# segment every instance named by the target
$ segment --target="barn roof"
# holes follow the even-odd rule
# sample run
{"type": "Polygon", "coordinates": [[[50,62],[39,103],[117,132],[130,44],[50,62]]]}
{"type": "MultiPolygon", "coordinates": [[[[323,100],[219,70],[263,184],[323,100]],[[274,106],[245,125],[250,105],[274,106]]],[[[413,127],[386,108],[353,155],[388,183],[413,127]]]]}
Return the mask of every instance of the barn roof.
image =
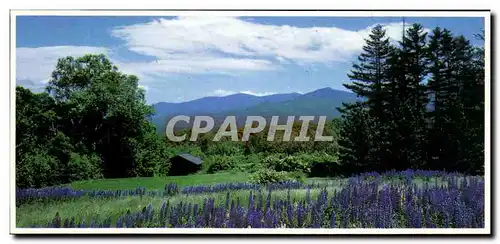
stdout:
{"type": "Polygon", "coordinates": [[[192,155],[191,154],[183,153],[184,154],[180,154],[175,157],[181,157],[195,164],[200,165],[203,161],[199,158],[192,155]]]}

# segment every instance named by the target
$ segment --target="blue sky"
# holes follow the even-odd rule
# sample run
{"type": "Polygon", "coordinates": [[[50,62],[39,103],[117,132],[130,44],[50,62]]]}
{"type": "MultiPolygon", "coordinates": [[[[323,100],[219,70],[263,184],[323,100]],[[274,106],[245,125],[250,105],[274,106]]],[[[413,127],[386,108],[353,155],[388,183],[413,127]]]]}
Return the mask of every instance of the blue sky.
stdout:
{"type": "MultiPolygon", "coordinates": [[[[222,96],[240,92],[257,95],[294,92],[304,93],[326,87],[343,90],[342,83],[348,82],[347,74],[358,54],[371,27],[378,23],[384,25],[389,36],[396,41],[402,36],[402,17],[206,17],[169,17],[161,16],[139,17],[106,17],[18,16],[16,34],[16,83],[39,92],[48,81],[58,58],[70,55],[79,56],[88,53],[105,53],[123,72],[138,75],[141,85],[146,91],[147,103],[187,101],[207,96],[222,96]]],[[[429,30],[437,26],[450,29],[454,33],[463,35],[475,45],[484,45],[472,37],[484,27],[483,18],[463,17],[438,17],[415,18],[405,17],[406,23],[419,23],[429,30]]]]}

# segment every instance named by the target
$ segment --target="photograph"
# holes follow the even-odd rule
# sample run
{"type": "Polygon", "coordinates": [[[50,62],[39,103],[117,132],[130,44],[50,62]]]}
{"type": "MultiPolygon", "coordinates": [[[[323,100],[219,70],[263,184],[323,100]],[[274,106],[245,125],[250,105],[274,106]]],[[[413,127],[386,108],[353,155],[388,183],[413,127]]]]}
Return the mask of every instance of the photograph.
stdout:
{"type": "Polygon", "coordinates": [[[491,235],[491,48],[490,11],[327,11],[105,10],[10,10],[10,126],[12,133],[10,179],[10,233],[15,234],[204,234],[325,235],[430,234],[491,235]]]}

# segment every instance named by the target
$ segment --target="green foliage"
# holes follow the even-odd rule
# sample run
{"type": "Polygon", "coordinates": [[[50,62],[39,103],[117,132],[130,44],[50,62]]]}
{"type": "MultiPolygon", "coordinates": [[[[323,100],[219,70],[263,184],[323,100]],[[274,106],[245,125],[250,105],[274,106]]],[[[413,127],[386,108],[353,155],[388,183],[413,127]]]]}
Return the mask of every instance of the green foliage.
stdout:
{"type": "Polygon", "coordinates": [[[67,168],[66,168],[69,174],[70,180],[71,182],[75,181],[93,179],[97,179],[102,177],[101,169],[100,168],[101,160],[96,154],[90,155],[82,155],[72,152],[71,151],[69,162],[67,168]]]}
{"type": "Polygon", "coordinates": [[[46,150],[36,148],[28,152],[21,154],[21,158],[17,158],[16,169],[16,185],[23,188],[32,187],[45,187],[58,182],[53,181],[59,178],[58,171],[58,163],[56,158],[48,153],[46,150]]]}
{"type": "Polygon", "coordinates": [[[145,104],[144,91],[138,88],[138,77],[122,74],[104,55],[86,55],[78,58],[68,57],[59,59],[45,92],[35,94],[21,87],[16,87],[16,177],[16,186],[21,187],[38,187],[66,183],[76,180],[91,179],[102,177],[150,176],[168,173],[168,166],[166,145],[155,133],[155,129],[148,120],[153,112],[152,107],[145,104]]]}
{"type": "Polygon", "coordinates": [[[289,181],[300,180],[302,179],[302,175],[297,173],[293,173],[282,171],[277,171],[273,169],[261,169],[255,173],[250,176],[250,182],[260,184],[265,184],[274,183],[285,182],[289,181]]]}
{"type": "Polygon", "coordinates": [[[375,169],[378,163],[378,161],[374,158],[372,153],[374,148],[373,135],[374,128],[373,127],[373,122],[365,108],[360,102],[356,104],[350,105],[345,104],[341,110],[343,114],[343,119],[340,131],[340,154],[339,158],[343,165],[343,171],[351,173],[367,170],[375,169]]]}
{"type": "Polygon", "coordinates": [[[309,162],[300,157],[294,156],[285,156],[279,160],[275,161],[273,165],[268,165],[273,168],[277,171],[286,171],[290,172],[297,171],[307,173],[311,172],[310,171],[310,166],[309,162]]]}
{"type": "Polygon", "coordinates": [[[230,170],[234,168],[238,162],[237,157],[233,156],[223,155],[211,155],[206,159],[204,163],[208,165],[207,172],[207,173],[211,174],[215,173],[219,171],[226,171],[230,170]]]}
{"type": "Polygon", "coordinates": [[[205,155],[201,149],[200,147],[191,145],[181,144],[180,143],[173,146],[171,146],[166,149],[167,151],[168,158],[170,158],[176,155],[184,153],[187,153],[197,157],[203,158],[205,155]]]}
{"type": "Polygon", "coordinates": [[[389,44],[384,31],[380,26],[374,28],[364,47],[358,63],[354,64],[350,76],[353,84],[345,84],[346,87],[365,99],[364,103],[346,104],[341,109],[343,120],[340,127],[340,160],[344,171],[351,173],[376,170],[381,171],[393,169],[399,170],[408,168],[431,169],[472,173],[482,173],[484,159],[484,49],[474,47],[462,36],[454,37],[449,30],[437,28],[432,31],[429,40],[421,25],[414,24],[404,32],[403,40],[396,45],[389,44]],[[430,96],[430,104],[432,108],[428,108],[430,96]]]}
{"type": "Polygon", "coordinates": [[[244,153],[244,150],[241,142],[225,141],[221,141],[219,142],[213,142],[207,146],[207,149],[205,153],[208,155],[240,155],[244,153]]]}
{"type": "Polygon", "coordinates": [[[238,162],[234,170],[238,171],[239,172],[247,172],[252,173],[263,167],[262,159],[265,157],[263,153],[256,153],[252,154],[246,155],[239,157],[238,162]]]}

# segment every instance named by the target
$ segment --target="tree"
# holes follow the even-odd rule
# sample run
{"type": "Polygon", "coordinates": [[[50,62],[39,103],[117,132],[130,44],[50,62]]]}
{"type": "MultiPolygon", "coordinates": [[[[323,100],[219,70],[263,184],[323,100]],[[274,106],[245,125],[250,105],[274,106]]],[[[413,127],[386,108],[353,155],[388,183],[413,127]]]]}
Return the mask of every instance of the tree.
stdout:
{"type": "MultiPolygon", "coordinates": [[[[103,162],[102,168],[104,176],[108,178],[118,177],[137,176],[143,174],[150,175],[152,169],[147,165],[148,170],[143,171],[134,169],[137,164],[143,165],[143,157],[138,151],[139,145],[146,147],[143,141],[150,137],[151,129],[144,125],[153,112],[152,107],[145,104],[144,91],[138,88],[138,80],[136,76],[123,74],[103,55],[86,55],[79,58],[68,57],[60,59],[57,64],[47,88],[47,92],[53,97],[61,112],[64,133],[70,138],[73,144],[82,143],[87,150],[97,153],[103,162]]],[[[158,171],[158,167],[154,166],[154,171],[158,171]]]]}
{"type": "Polygon", "coordinates": [[[351,80],[353,84],[344,84],[344,87],[352,91],[361,97],[365,97],[371,114],[374,118],[381,119],[385,116],[384,106],[385,100],[384,87],[387,81],[386,70],[388,69],[387,62],[390,52],[390,42],[388,37],[386,37],[386,32],[381,25],[378,25],[373,28],[369,38],[365,40],[366,44],[363,48],[363,53],[360,54],[358,58],[359,63],[353,64],[351,72],[348,76],[351,80]]]}
{"type": "Polygon", "coordinates": [[[430,77],[428,85],[430,91],[434,96],[434,110],[428,115],[433,124],[429,134],[429,150],[433,159],[432,164],[433,168],[473,173],[481,173],[484,162],[483,150],[484,146],[484,65],[479,49],[475,49],[465,37],[461,36],[454,37],[449,30],[436,28],[433,32],[429,46],[430,77]]]}
{"type": "Polygon", "coordinates": [[[423,165],[426,161],[426,147],[425,132],[427,127],[425,118],[427,105],[428,101],[426,91],[426,87],[423,83],[427,70],[426,49],[426,34],[420,24],[413,24],[405,33],[402,39],[399,43],[399,47],[393,47],[390,58],[388,61],[389,67],[387,75],[390,81],[386,88],[390,98],[390,102],[387,106],[387,110],[389,120],[388,124],[390,141],[389,146],[390,158],[389,160],[390,168],[395,169],[400,169],[415,168],[423,165]]]}
{"type": "Polygon", "coordinates": [[[386,88],[388,80],[387,71],[389,69],[388,62],[391,51],[390,40],[386,36],[386,32],[381,25],[377,25],[372,30],[361,53],[358,58],[358,63],[353,64],[352,70],[348,76],[352,82],[351,84],[344,84],[345,87],[355,93],[360,97],[365,97],[369,115],[375,124],[373,128],[378,128],[373,133],[374,148],[372,157],[378,159],[373,162],[377,164],[379,170],[383,170],[389,166],[386,165],[387,159],[387,137],[389,133],[387,125],[387,112],[388,96],[386,88]]]}
{"type": "Polygon", "coordinates": [[[339,143],[340,148],[339,151],[340,152],[339,157],[343,170],[347,173],[351,173],[375,170],[377,170],[377,159],[372,157],[373,153],[375,141],[373,139],[373,129],[374,122],[370,116],[365,104],[359,102],[352,104],[346,104],[344,103],[342,108],[339,108],[342,114],[339,143]]]}
{"type": "Polygon", "coordinates": [[[61,130],[61,120],[58,108],[52,98],[46,93],[40,93],[36,94],[27,89],[20,87],[16,87],[16,185],[19,187],[41,187],[70,182],[74,180],[91,179],[100,177],[100,159],[94,154],[88,152],[82,148],[80,144],[72,144],[70,138],[65,135],[61,130]]]}
{"type": "Polygon", "coordinates": [[[484,49],[482,53],[480,48],[474,48],[464,36],[459,36],[454,39],[453,66],[454,72],[458,85],[458,92],[459,101],[456,103],[459,105],[457,113],[460,118],[458,121],[460,146],[459,151],[459,157],[454,168],[459,171],[471,173],[482,173],[482,166],[484,163],[484,63],[483,61],[484,49]]]}
{"type": "Polygon", "coordinates": [[[457,97],[452,91],[457,91],[453,87],[451,64],[453,47],[453,38],[451,33],[448,29],[441,30],[438,26],[432,32],[428,46],[429,75],[428,85],[428,89],[432,97],[432,111],[427,115],[431,125],[428,132],[428,138],[429,166],[434,169],[445,170],[451,165],[456,156],[451,155],[456,154],[453,149],[459,147],[456,145],[457,141],[450,137],[457,133],[451,112],[456,105],[457,97]]]}

